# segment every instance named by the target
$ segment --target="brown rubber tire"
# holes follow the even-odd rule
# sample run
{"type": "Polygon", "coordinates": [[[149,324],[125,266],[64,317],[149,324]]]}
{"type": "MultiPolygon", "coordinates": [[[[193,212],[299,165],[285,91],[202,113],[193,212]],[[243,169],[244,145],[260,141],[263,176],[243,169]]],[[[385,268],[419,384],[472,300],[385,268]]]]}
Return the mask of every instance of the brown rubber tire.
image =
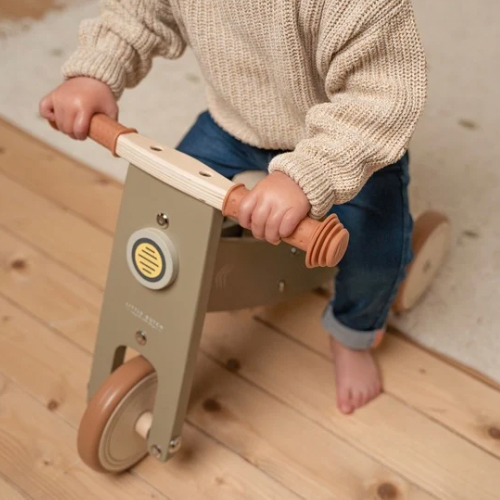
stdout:
{"type": "Polygon", "coordinates": [[[121,472],[128,469],[144,458],[147,454],[147,443],[135,432],[135,424],[142,413],[152,411],[157,381],[156,373],[153,367],[145,358],[138,356],[123,364],[112,373],[92,398],[81,420],[78,436],[78,451],[81,458],[86,465],[99,472],[121,472]]]}
{"type": "Polygon", "coordinates": [[[429,211],[424,213],[416,220],[414,229],[412,246],[414,255],[413,260],[408,267],[406,277],[399,289],[393,308],[394,312],[401,313],[409,310],[420,300],[432,282],[440,267],[450,247],[451,235],[451,226],[447,217],[439,212],[429,211]]]}

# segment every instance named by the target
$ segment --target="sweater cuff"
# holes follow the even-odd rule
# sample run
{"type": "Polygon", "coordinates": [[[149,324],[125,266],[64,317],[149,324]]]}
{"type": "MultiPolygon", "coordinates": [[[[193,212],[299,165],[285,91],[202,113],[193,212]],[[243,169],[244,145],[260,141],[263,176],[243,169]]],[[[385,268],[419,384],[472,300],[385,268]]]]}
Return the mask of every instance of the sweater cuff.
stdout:
{"type": "Polygon", "coordinates": [[[98,52],[95,48],[90,49],[84,48],[80,48],[66,61],[62,68],[62,74],[65,79],[76,77],[90,77],[101,81],[109,86],[116,99],[119,99],[122,94],[125,87],[125,70],[115,59],[107,54],[98,52]]]}
{"type": "Polygon", "coordinates": [[[269,164],[269,172],[279,171],[287,175],[298,184],[305,194],[311,206],[310,216],[315,219],[320,219],[324,217],[333,205],[335,200],[334,187],[332,182],[327,173],[319,168],[321,164],[313,157],[297,158],[296,152],[288,152],[277,156],[269,164]]]}
{"type": "Polygon", "coordinates": [[[311,204],[310,217],[320,219],[324,217],[334,205],[338,205],[348,202],[356,196],[366,182],[367,178],[366,171],[361,161],[355,161],[348,165],[343,166],[333,164],[324,158],[322,154],[317,155],[295,151],[277,155],[271,162],[268,169],[270,173],[277,171],[284,173],[297,183],[303,191],[311,204]]]}

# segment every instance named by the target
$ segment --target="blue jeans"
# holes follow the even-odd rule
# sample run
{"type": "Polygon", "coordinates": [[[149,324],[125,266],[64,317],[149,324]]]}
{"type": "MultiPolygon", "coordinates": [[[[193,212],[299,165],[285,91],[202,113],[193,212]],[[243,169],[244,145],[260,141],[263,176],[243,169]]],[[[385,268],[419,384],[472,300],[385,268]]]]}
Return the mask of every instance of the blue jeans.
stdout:
{"type": "MultiPolygon", "coordinates": [[[[335,212],[350,234],[350,241],[346,254],[340,264],[336,279],[334,296],[323,313],[322,324],[334,338],[352,349],[367,349],[377,345],[384,334],[388,313],[412,256],[411,239],[413,224],[408,204],[409,163],[408,153],[401,160],[374,173],[356,197],[347,203],[332,207],[330,214],[335,212]]],[[[260,149],[241,142],[219,127],[208,112],[201,113],[196,122],[178,146],[177,149],[199,160],[224,176],[231,179],[234,175],[247,170],[261,170],[266,171],[271,160],[284,151],[260,149]]]]}

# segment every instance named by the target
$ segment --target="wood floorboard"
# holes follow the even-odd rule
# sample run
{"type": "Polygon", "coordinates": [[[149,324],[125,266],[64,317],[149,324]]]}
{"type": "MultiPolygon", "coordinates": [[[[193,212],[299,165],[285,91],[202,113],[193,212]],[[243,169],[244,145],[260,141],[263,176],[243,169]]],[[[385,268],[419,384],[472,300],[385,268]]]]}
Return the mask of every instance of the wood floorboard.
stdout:
{"type": "MultiPolygon", "coordinates": [[[[496,389],[463,370],[391,334],[379,356],[386,383],[386,394],[350,419],[337,413],[334,403],[335,395],[332,372],[324,337],[316,320],[325,300],[311,293],[299,300],[273,308],[208,315],[186,427],[187,458],[180,455],[164,466],[149,459],[125,477],[138,487],[136,499],[151,492],[154,498],[387,498],[387,491],[398,499],[442,498],[460,500],[497,498],[500,445],[500,395],[496,389]],[[227,367],[240,367],[234,374],[227,367]]],[[[85,405],[85,392],[114,228],[121,194],[120,185],[68,158],[0,120],[0,369],[6,381],[0,399],[6,398],[10,413],[3,417],[9,422],[28,408],[41,416],[38,425],[30,427],[20,416],[19,425],[37,438],[24,451],[14,455],[14,464],[0,459],[0,473],[13,482],[0,487],[13,488],[17,495],[41,498],[49,490],[54,498],[86,498],[67,494],[72,480],[76,489],[87,472],[77,461],[72,440],[85,405]],[[59,420],[64,431],[49,447],[53,457],[61,462],[65,483],[54,489],[38,460],[45,437],[59,420]],[[21,471],[36,468],[33,477],[23,482],[21,471]]],[[[6,432],[4,454],[26,442],[18,431],[6,432]]],[[[121,486],[102,476],[95,476],[96,488],[108,488],[117,496],[121,486]]]]}

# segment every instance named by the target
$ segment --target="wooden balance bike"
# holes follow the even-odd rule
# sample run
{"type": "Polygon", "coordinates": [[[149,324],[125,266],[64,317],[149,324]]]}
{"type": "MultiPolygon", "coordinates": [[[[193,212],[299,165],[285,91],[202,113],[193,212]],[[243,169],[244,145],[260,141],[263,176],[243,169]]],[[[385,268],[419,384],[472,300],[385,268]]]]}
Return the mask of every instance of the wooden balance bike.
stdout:
{"type": "MultiPolygon", "coordinates": [[[[239,202],[245,194],[264,174],[259,172],[244,173],[232,182],[193,158],[157,143],[101,115],[96,115],[91,122],[90,137],[130,163],[125,185],[112,253],[88,388],[88,406],[80,424],[78,439],[78,453],[89,467],[102,472],[124,472],[149,454],[165,462],[181,447],[181,434],[193,377],[194,367],[206,311],[233,310],[274,303],[322,286],[333,278],[332,270],[342,258],[348,246],[348,233],[336,216],[332,215],[321,222],[306,218],[286,241],[289,245],[274,246],[244,235],[236,222],[239,202]],[[137,350],[139,355],[125,362],[126,348],[137,350]]],[[[414,236],[415,256],[395,303],[398,312],[410,309],[424,293],[438,270],[449,245],[450,225],[443,215],[428,211],[416,221],[414,236]]]]}

